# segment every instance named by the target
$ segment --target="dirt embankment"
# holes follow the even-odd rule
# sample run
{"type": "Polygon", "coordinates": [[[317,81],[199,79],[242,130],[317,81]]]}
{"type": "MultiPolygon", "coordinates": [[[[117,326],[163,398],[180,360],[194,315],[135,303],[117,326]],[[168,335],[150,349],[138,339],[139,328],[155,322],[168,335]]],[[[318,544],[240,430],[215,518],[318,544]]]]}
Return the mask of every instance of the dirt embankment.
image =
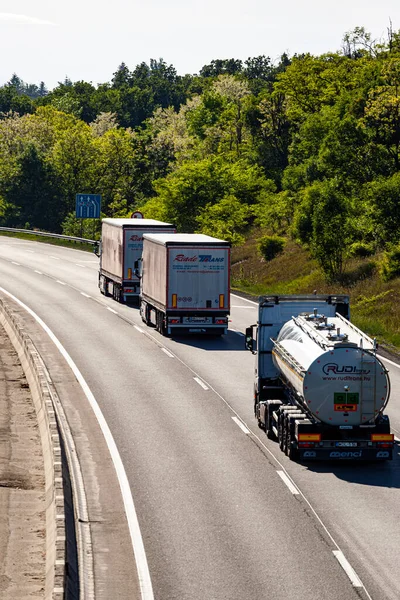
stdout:
{"type": "Polygon", "coordinates": [[[5,331],[0,324],[0,599],[5,600],[27,600],[33,598],[44,598],[45,580],[45,544],[46,540],[45,521],[45,485],[42,449],[35,409],[32,400],[29,387],[17,355],[5,331]]]}

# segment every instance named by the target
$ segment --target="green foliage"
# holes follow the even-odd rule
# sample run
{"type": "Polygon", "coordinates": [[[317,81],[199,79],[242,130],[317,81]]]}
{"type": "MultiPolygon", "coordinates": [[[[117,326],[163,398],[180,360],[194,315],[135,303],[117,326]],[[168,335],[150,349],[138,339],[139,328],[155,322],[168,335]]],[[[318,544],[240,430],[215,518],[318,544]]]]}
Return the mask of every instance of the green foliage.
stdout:
{"type": "Polygon", "coordinates": [[[349,249],[349,254],[354,257],[364,258],[372,255],[376,252],[373,246],[374,245],[363,242],[354,242],[349,249]]]}
{"type": "Polygon", "coordinates": [[[349,249],[352,242],[352,229],[350,205],[339,188],[336,179],[317,183],[304,190],[302,202],[296,210],[293,232],[296,237],[303,243],[308,245],[313,255],[321,266],[329,280],[339,280],[343,272],[345,259],[349,254],[349,249]]]}
{"type": "Polygon", "coordinates": [[[380,273],[383,281],[389,281],[395,278],[400,276],[400,246],[397,246],[388,251],[384,252],[383,258],[380,267],[380,273]]]}
{"type": "MultiPolygon", "coordinates": [[[[225,162],[220,158],[214,156],[198,161],[186,161],[165,178],[154,182],[154,187],[158,195],[158,200],[163,206],[162,210],[168,221],[175,223],[179,231],[192,232],[197,229],[197,218],[206,207],[217,203],[229,195],[233,196],[241,203],[250,205],[256,203],[266,183],[259,168],[248,164],[244,161],[229,163],[225,162]]],[[[142,209],[147,213],[149,208],[145,205],[142,209]]]]}
{"type": "Polygon", "coordinates": [[[284,238],[277,236],[270,236],[266,235],[259,239],[257,247],[260,254],[266,261],[270,261],[281,253],[283,250],[286,242],[284,238]]]}
{"type": "Polygon", "coordinates": [[[245,230],[252,212],[250,207],[242,203],[234,196],[230,195],[225,197],[215,204],[207,204],[197,217],[196,220],[199,225],[199,232],[215,237],[229,241],[234,245],[242,244],[245,240],[243,233],[245,230]]]}

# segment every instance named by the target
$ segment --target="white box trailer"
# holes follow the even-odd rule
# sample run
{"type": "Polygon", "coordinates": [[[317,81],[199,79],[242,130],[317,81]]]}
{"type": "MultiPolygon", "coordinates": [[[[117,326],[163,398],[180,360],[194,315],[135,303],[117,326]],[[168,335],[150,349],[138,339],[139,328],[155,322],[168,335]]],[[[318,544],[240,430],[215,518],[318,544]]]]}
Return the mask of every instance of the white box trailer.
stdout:
{"type": "Polygon", "coordinates": [[[141,271],[141,317],[147,325],[153,324],[163,335],[186,333],[212,334],[219,335],[227,333],[230,305],[230,243],[216,238],[200,234],[169,234],[165,233],[149,234],[145,233],[144,238],[141,271]]]}
{"type": "Polygon", "coordinates": [[[98,282],[101,293],[112,296],[116,301],[130,303],[138,302],[140,291],[140,279],[135,271],[134,264],[141,259],[143,245],[143,232],[157,232],[161,231],[175,233],[176,229],[172,224],[150,219],[137,219],[107,218],[102,220],[99,278],[98,282]]]}

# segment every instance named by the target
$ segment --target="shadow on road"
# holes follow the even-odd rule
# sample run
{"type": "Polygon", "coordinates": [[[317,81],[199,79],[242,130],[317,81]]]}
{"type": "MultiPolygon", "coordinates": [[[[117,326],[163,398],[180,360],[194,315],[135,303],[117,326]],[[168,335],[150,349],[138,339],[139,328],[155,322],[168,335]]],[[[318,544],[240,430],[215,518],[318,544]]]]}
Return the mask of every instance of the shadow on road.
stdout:
{"type": "Polygon", "coordinates": [[[393,453],[393,460],[384,462],[355,462],[357,461],[342,462],[336,461],[323,464],[321,463],[301,463],[310,470],[315,473],[332,473],[338,478],[348,482],[363,485],[391,488],[400,488],[400,444],[395,442],[393,453]]]}
{"type": "Polygon", "coordinates": [[[213,336],[189,334],[180,336],[175,335],[170,338],[177,343],[205,350],[216,351],[246,351],[244,343],[244,336],[229,330],[227,334],[222,336],[213,336]]]}

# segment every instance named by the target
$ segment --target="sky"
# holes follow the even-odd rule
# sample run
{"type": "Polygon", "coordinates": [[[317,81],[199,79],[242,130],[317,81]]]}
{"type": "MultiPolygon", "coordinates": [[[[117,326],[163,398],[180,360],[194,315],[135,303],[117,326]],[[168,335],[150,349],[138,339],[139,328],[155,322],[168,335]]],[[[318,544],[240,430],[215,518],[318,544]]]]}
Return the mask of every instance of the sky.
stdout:
{"type": "Polygon", "coordinates": [[[280,0],[118,0],[0,0],[0,85],[4,85],[15,72],[25,82],[39,84],[42,80],[50,90],[67,77],[73,81],[84,80],[96,84],[110,82],[119,65],[124,61],[131,71],[139,63],[161,58],[181,75],[198,73],[203,66],[216,59],[234,58],[244,60],[261,55],[269,56],[275,64],[284,51],[290,56],[306,52],[316,55],[340,50],[343,35],[361,25],[377,40],[387,39],[387,30],[391,21],[394,32],[400,30],[400,0],[380,0],[376,2],[361,0],[280,0]]]}

